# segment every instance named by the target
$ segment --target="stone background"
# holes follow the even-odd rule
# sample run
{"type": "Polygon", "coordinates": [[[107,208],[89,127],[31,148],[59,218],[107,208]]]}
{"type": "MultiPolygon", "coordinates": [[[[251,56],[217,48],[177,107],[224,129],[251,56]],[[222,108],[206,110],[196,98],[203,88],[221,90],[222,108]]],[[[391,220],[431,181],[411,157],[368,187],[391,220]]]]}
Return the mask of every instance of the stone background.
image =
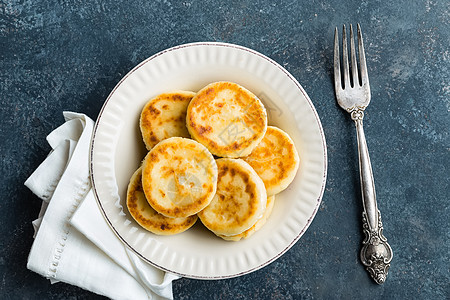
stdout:
{"type": "Polygon", "coordinates": [[[168,47],[194,41],[223,41],[250,47],[274,59],[297,78],[311,98],[321,119],[327,140],[329,164],[327,184],[320,210],[304,236],[283,256],[268,266],[243,277],[219,281],[179,280],[174,283],[174,299],[362,299],[366,298],[401,299],[450,299],[449,149],[450,107],[449,62],[450,2],[442,0],[356,1],[193,1],[92,1],[71,0],[49,1],[0,0],[0,98],[1,104],[0,151],[1,155],[0,216],[0,299],[103,299],[97,295],[63,283],[50,285],[49,281],[26,269],[27,256],[33,240],[31,222],[38,214],[41,202],[22,184],[46,156],[50,148],[44,139],[47,134],[63,122],[62,110],[83,112],[95,119],[106,97],[119,80],[140,61],[168,47]],[[382,287],[373,283],[357,258],[362,240],[360,198],[355,131],[351,118],[336,105],[332,81],[333,39],[335,26],[358,22],[362,25],[373,100],[366,113],[365,126],[385,232],[395,254],[387,281],[382,287]]]}

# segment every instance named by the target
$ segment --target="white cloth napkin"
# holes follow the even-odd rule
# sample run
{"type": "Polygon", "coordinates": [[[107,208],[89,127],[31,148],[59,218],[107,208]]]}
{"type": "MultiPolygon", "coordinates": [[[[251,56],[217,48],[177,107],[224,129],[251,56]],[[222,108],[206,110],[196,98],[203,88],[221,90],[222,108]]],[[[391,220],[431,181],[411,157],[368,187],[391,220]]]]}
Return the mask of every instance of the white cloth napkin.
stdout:
{"type": "Polygon", "coordinates": [[[84,114],[64,112],[65,123],[56,129],[47,136],[47,141],[53,149],[44,161],[24,183],[31,191],[43,200],[42,207],[37,220],[33,221],[35,232],[35,238],[29,255],[27,268],[49,279],[54,283],[60,281],[65,282],[113,299],[172,299],[172,281],[180,277],[164,272],[148,264],[132,252],[117,238],[104,219],[92,193],[89,177],[89,150],[94,122],[84,114]]]}

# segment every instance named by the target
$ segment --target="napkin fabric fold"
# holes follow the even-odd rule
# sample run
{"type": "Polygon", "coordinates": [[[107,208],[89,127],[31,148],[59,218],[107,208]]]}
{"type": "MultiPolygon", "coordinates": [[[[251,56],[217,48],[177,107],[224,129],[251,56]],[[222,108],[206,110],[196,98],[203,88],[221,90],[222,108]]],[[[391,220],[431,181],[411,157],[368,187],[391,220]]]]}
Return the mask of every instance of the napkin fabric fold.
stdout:
{"type": "Polygon", "coordinates": [[[127,248],[115,235],[104,219],[93,195],[89,178],[89,150],[94,122],[84,114],[64,112],[66,122],[48,135],[46,139],[53,149],[44,161],[24,183],[33,193],[43,200],[38,219],[32,222],[35,229],[35,238],[29,255],[27,268],[55,282],[62,281],[113,299],[172,299],[172,281],[180,277],[162,271],[148,264],[127,248]]]}

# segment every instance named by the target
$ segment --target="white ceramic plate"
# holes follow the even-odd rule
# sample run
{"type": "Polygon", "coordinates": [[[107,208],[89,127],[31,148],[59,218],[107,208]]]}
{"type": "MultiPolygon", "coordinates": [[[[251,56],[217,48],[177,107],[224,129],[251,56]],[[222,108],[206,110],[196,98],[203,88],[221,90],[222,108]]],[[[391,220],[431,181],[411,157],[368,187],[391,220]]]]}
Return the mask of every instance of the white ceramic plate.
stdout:
{"type": "Polygon", "coordinates": [[[186,277],[202,279],[219,279],[239,276],[256,270],[272,262],[288,250],[303,234],[310,224],[318,209],[325,186],[327,162],[325,138],[319,118],[311,101],[297,80],[277,63],[256,51],[236,45],[221,43],[192,43],[167,49],[145,60],[128,73],[117,85],[104,103],[95,126],[91,149],[91,176],[94,193],[103,214],[116,235],[131,249],[143,259],[158,268],[186,277]],[[129,179],[146,153],[139,131],[139,118],[141,109],[148,100],[160,93],[175,90],[187,90],[196,91],[209,83],[222,80],[235,82],[245,87],[257,95],[265,105],[269,115],[269,125],[276,125],[290,134],[299,152],[301,161],[297,176],[289,188],[277,195],[273,213],[263,228],[248,239],[237,242],[227,242],[217,237],[202,226],[200,221],[186,232],[172,236],[158,236],[144,230],[132,219],[126,208],[126,191],[129,179]]]}

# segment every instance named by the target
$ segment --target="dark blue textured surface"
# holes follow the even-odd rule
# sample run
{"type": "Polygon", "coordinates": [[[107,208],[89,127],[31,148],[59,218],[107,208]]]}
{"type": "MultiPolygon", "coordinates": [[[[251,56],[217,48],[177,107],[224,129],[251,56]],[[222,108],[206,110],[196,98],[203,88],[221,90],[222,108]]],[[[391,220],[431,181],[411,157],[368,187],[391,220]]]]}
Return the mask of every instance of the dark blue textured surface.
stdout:
{"type": "Polygon", "coordinates": [[[333,299],[385,298],[390,299],[450,299],[450,219],[449,215],[450,121],[449,49],[450,15],[449,1],[334,1],[280,1],[276,4],[265,1],[231,1],[227,4],[216,1],[116,1],[112,3],[98,0],[31,1],[0,0],[0,94],[1,104],[0,151],[1,155],[0,218],[0,298],[23,299],[99,299],[103,298],[78,288],[61,283],[54,285],[26,269],[26,259],[33,240],[31,222],[39,213],[40,201],[23,186],[24,181],[50,151],[44,137],[63,121],[62,110],[84,112],[95,119],[104,100],[115,85],[133,66],[160,50],[183,43],[198,41],[223,41],[250,47],[270,57],[282,65],[298,79],[314,103],[322,121],[328,144],[329,165],[327,186],[318,214],[301,240],[279,259],[263,269],[239,278],[217,281],[178,280],[174,284],[175,299],[333,299]],[[363,236],[361,230],[361,206],[354,125],[349,118],[335,103],[332,81],[332,49],[334,26],[360,22],[364,35],[373,100],[366,113],[365,126],[385,232],[394,251],[394,258],[386,284],[379,286],[373,283],[358,260],[358,254],[363,236]]]}

